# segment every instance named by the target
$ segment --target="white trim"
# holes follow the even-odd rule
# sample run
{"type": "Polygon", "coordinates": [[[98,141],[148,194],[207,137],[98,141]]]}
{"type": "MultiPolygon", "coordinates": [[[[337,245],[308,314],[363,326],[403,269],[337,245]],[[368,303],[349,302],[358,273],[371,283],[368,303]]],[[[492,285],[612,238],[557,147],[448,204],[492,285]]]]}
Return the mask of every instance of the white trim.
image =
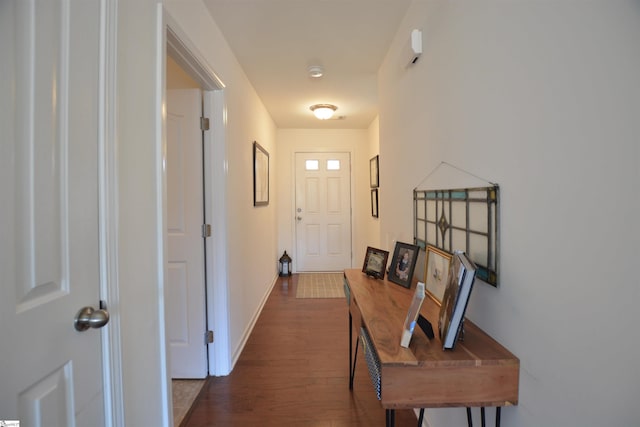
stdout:
{"type": "Polygon", "coordinates": [[[205,220],[212,225],[212,237],[206,240],[207,292],[207,327],[214,332],[215,342],[210,344],[208,353],[209,375],[227,375],[232,369],[229,340],[227,249],[227,178],[228,168],[226,146],[226,110],[224,84],[198,50],[171,16],[165,11],[166,50],[171,56],[203,89],[203,101],[204,112],[210,119],[211,132],[205,132],[205,220]]]}
{"type": "Polygon", "coordinates": [[[222,81],[208,64],[202,55],[173,18],[167,13],[165,13],[166,29],[166,44],[167,52],[183,69],[187,70],[189,75],[202,87],[203,91],[208,91],[224,89],[225,86],[222,81]]]}
{"type": "Polygon", "coordinates": [[[162,413],[163,426],[173,426],[173,411],[170,366],[168,359],[169,350],[167,337],[165,307],[167,299],[165,294],[166,290],[167,265],[166,261],[168,258],[166,228],[167,207],[166,172],[166,113],[165,104],[166,82],[165,78],[166,46],[164,11],[163,6],[160,2],[157,6],[156,27],[156,74],[155,78],[156,106],[157,110],[155,115],[156,149],[155,153],[156,159],[156,212],[157,266],[158,296],[159,300],[158,309],[158,327],[159,336],[161,388],[162,401],[164,402],[162,413]]]}
{"type": "Polygon", "coordinates": [[[265,305],[275,285],[278,281],[278,275],[276,274],[273,279],[272,283],[267,289],[263,296],[259,306],[243,334],[240,342],[233,355],[233,366],[234,366],[242,352],[247,341],[250,336],[265,305]]]}
{"type": "Polygon", "coordinates": [[[102,0],[100,5],[101,25],[100,33],[99,96],[99,150],[98,154],[99,198],[100,289],[101,299],[107,302],[107,309],[110,313],[110,320],[108,326],[102,330],[102,359],[104,390],[105,426],[124,426],[124,394],[122,386],[123,370],[122,366],[121,335],[118,272],[118,186],[116,105],[117,89],[117,0],[102,0]]]}
{"type": "Polygon", "coordinates": [[[228,167],[225,141],[226,117],[223,91],[204,91],[204,113],[211,121],[211,132],[205,132],[205,221],[212,225],[212,237],[206,240],[207,294],[208,329],[215,332],[215,340],[209,347],[208,357],[209,363],[209,375],[226,375],[230,373],[232,368],[229,353],[229,336],[227,256],[227,195],[226,188],[228,167]]]}

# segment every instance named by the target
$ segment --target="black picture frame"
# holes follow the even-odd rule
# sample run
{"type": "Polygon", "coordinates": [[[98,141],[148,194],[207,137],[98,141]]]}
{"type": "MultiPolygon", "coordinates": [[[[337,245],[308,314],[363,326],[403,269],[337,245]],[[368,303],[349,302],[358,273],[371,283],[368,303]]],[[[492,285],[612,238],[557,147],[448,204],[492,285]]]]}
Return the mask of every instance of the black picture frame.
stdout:
{"type": "Polygon", "coordinates": [[[419,246],[401,242],[396,242],[393,256],[391,262],[388,274],[388,280],[389,280],[406,288],[410,288],[412,281],[415,268],[420,249],[419,246]]]}
{"type": "Polygon", "coordinates": [[[370,159],[370,187],[373,188],[378,188],[379,186],[379,155],[377,155],[370,159]]]}
{"type": "Polygon", "coordinates": [[[269,153],[258,143],[254,140],[253,145],[253,206],[263,206],[269,204],[269,153]]]}
{"type": "Polygon", "coordinates": [[[379,217],[378,206],[378,189],[372,189],[371,192],[371,213],[372,217],[377,218],[379,217]]]}
{"type": "Polygon", "coordinates": [[[362,271],[369,276],[379,279],[384,279],[384,278],[389,252],[387,251],[371,247],[367,247],[366,253],[363,266],[362,271]]]}

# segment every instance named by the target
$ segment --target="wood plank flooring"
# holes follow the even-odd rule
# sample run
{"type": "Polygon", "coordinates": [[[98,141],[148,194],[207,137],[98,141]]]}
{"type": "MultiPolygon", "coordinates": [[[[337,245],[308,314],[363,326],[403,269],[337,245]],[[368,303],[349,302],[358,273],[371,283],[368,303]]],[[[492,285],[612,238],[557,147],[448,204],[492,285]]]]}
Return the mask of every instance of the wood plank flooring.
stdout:
{"type": "MultiPolygon", "coordinates": [[[[345,299],[299,299],[295,298],[297,275],[286,278],[279,278],[232,373],[225,377],[211,377],[207,382],[182,427],[228,426],[262,426],[330,427],[385,426],[385,412],[378,401],[368,375],[365,361],[359,351],[353,392],[349,390],[348,329],[348,308],[345,299]]],[[[417,420],[412,410],[397,410],[396,415],[396,427],[417,426],[417,420]]]]}

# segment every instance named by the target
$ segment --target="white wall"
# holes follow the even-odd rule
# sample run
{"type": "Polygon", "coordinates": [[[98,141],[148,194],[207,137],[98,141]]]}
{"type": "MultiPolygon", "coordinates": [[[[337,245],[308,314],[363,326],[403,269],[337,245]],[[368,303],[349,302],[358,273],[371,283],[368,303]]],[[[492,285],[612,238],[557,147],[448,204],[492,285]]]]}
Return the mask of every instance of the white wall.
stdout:
{"type": "MultiPolygon", "coordinates": [[[[381,181],[395,190],[381,199],[381,237],[412,234],[412,189],[443,161],[501,185],[501,248],[500,287],[476,286],[470,305],[469,317],[520,358],[520,405],[503,409],[503,425],[523,427],[620,426],[640,425],[640,371],[636,368],[640,347],[636,328],[640,315],[636,307],[640,294],[635,266],[640,238],[638,184],[640,180],[640,3],[636,1],[590,1],[414,0],[379,73],[381,181]],[[423,29],[424,54],[413,68],[404,69],[400,52],[413,28],[423,29]]],[[[465,425],[464,409],[427,410],[427,416],[431,427],[465,425]]]]}
{"type": "Polygon", "coordinates": [[[113,309],[121,324],[122,386],[124,397],[124,420],[126,425],[165,425],[170,419],[170,407],[164,403],[169,401],[166,371],[162,306],[156,303],[163,300],[163,242],[158,233],[163,227],[161,190],[158,171],[161,148],[160,119],[158,101],[163,84],[161,75],[157,73],[158,58],[157,41],[157,4],[151,0],[118,2],[117,85],[117,122],[118,228],[118,277],[119,301],[113,309]]]}
{"type": "Polygon", "coordinates": [[[278,170],[274,166],[277,161],[274,123],[255,92],[208,11],[201,2],[170,1],[165,3],[166,9],[225,85],[226,115],[227,188],[228,288],[229,336],[231,357],[235,361],[277,274],[276,261],[279,257],[277,253],[276,207],[277,201],[275,185],[278,170]],[[253,175],[252,144],[255,140],[270,153],[270,205],[253,208],[253,175]]]}
{"type": "Polygon", "coordinates": [[[350,152],[352,165],[352,205],[353,213],[352,230],[353,252],[352,267],[358,267],[362,265],[368,239],[367,232],[369,227],[368,222],[370,218],[368,160],[368,134],[367,130],[351,129],[279,129],[277,133],[278,157],[277,165],[278,173],[277,187],[278,195],[278,250],[280,255],[285,249],[292,257],[295,269],[297,254],[295,248],[294,219],[295,203],[295,177],[294,158],[295,152],[350,152]]]}
{"type": "MultiPolygon", "coordinates": [[[[364,258],[366,246],[371,246],[377,248],[381,248],[380,235],[380,223],[379,218],[376,218],[371,215],[371,202],[362,207],[366,210],[362,219],[366,232],[365,231],[366,240],[359,243],[362,248],[361,259],[364,263],[364,258]]],[[[368,154],[367,159],[371,160],[374,156],[379,155],[380,150],[379,139],[379,117],[376,117],[372,122],[367,130],[368,154]]],[[[380,198],[386,196],[383,190],[384,184],[381,176],[379,181],[378,196],[380,198]]],[[[368,171],[366,180],[365,190],[371,192],[370,183],[370,176],[368,171]]],[[[360,266],[356,263],[355,267],[360,266]]]]}

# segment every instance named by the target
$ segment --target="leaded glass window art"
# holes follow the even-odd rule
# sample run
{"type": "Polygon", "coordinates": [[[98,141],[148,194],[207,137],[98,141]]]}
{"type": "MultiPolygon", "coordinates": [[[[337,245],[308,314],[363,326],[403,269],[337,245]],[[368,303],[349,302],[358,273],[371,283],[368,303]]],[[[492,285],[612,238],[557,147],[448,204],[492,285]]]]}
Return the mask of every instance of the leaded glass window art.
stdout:
{"type": "Polygon", "coordinates": [[[464,250],[478,268],[477,277],[494,286],[498,285],[499,237],[498,219],[499,207],[499,185],[487,187],[439,190],[414,190],[414,243],[424,249],[428,244],[451,253],[455,250],[464,250]]]}

